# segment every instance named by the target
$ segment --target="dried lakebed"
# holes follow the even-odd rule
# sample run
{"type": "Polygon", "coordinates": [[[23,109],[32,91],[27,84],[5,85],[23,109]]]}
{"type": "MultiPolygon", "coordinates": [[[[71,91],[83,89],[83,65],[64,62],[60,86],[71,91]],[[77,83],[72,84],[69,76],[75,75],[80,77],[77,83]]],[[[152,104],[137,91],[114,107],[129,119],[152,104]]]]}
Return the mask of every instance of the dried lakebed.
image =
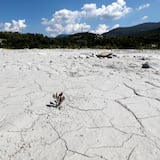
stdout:
{"type": "Polygon", "coordinates": [[[119,50],[107,51],[117,55],[110,58],[99,58],[95,55],[105,51],[99,50],[40,50],[36,49],[32,50],[10,50],[0,49],[0,147],[0,159],[3,160],[97,160],[159,160],[160,154],[160,51],[152,50],[154,51],[146,50],[142,51],[136,50],[119,50]],[[63,91],[65,98],[60,110],[56,108],[47,106],[52,100],[52,94],[59,91],[63,91]],[[143,68],[142,65],[147,62],[150,68],[143,68]]]}

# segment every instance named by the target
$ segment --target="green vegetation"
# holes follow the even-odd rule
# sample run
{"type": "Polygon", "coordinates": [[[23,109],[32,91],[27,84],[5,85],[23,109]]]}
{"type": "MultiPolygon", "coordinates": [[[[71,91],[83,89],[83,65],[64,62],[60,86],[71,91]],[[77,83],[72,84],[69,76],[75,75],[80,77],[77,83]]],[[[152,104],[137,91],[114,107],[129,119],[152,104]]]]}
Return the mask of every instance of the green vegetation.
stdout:
{"type": "Polygon", "coordinates": [[[93,48],[116,49],[120,49],[124,48],[129,49],[135,48],[133,49],[148,49],[152,48],[156,49],[160,49],[160,28],[157,29],[148,31],[145,31],[135,35],[126,35],[116,36],[98,35],[86,32],[87,33],[79,33],[72,35],[56,37],[57,38],[52,38],[45,36],[41,34],[33,34],[29,33],[25,34],[21,34],[16,32],[15,33],[11,32],[0,32],[0,48],[18,49],[29,48],[93,48]]]}

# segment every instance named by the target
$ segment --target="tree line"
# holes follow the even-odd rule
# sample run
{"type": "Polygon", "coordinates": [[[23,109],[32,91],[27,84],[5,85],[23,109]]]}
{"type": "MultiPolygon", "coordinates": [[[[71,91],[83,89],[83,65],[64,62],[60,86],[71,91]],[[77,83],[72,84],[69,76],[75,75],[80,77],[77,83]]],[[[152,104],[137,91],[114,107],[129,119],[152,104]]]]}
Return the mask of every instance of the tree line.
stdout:
{"type": "Polygon", "coordinates": [[[148,49],[152,48],[156,49],[160,49],[160,28],[155,30],[151,31],[144,32],[140,34],[131,36],[109,36],[99,35],[91,33],[85,32],[87,33],[79,33],[71,35],[61,36],[53,38],[45,36],[42,34],[35,34],[29,33],[23,34],[16,32],[0,32],[0,48],[19,49],[30,48],[28,49],[35,48],[41,48],[39,49],[46,48],[92,48],[113,49],[124,49],[122,48],[129,49],[148,49]]]}

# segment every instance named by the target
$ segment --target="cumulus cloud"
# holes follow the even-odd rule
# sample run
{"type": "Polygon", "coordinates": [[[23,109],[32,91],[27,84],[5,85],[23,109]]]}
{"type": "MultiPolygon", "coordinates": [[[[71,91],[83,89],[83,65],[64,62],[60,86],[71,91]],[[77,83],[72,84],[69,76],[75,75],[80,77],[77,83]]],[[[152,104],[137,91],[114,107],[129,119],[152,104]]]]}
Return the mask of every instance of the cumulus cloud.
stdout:
{"type": "Polygon", "coordinates": [[[121,26],[119,24],[115,24],[112,28],[112,29],[119,28],[121,26]]]}
{"type": "MultiPolygon", "coordinates": [[[[91,26],[88,24],[84,23],[84,21],[86,21],[89,19],[102,20],[107,19],[114,20],[119,19],[129,13],[132,9],[126,5],[126,4],[125,0],[116,0],[118,1],[112,3],[109,5],[102,5],[99,9],[96,4],[92,3],[88,4],[84,4],[82,8],[79,10],[73,11],[65,9],[64,9],[57,11],[53,14],[51,19],[42,18],[42,24],[46,26],[46,32],[50,33],[50,35],[55,36],[59,34],[69,34],[79,32],[85,32],[91,30],[91,26]]],[[[98,26],[98,27],[95,31],[96,33],[109,30],[108,29],[108,26],[102,24],[98,26]]]]}
{"type": "Polygon", "coordinates": [[[127,7],[126,2],[123,0],[117,0],[117,2],[113,2],[113,3],[107,6],[103,5],[99,8],[97,8],[96,4],[85,4],[82,8],[82,12],[81,12],[84,17],[88,18],[92,18],[96,17],[106,19],[119,19],[129,13],[132,9],[129,7],[127,7]]]}
{"type": "Polygon", "coordinates": [[[46,32],[50,33],[52,37],[53,36],[56,36],[58,34],[65,34],[63,33],[69,34],[73,33],[80,32],[88,31],[90,29],[90,25],[88,25],[85,23],[79,23],[80,17],[80,15],[78,11],[72,11],[65,9],[58,11],[53,14],[53,18],[51,20],[45,19],[47,18],[42,18],[42,24],[46,25],[46,32]]]}
{"type": "Polygon", "coordinates": [[[143,20],[149,19],[148,18],[148,16],[144,16],[140,19],[143,20]]]}
{"type": "Polygon", "coordinates": [[[150,7],[150,4],[149,3],[145,3],[147,4],[140,5],[137,10],[139,11],[144,9],[150,7]]]}
{"type": "Polygon", "coordinates": [[[109,26],[105,24],[99,24],[96,30],[93,30],[91,31],[92,33],[101,34],[109,31],[109,26]]]}
{"type": "Polygon", "coordinates": [[[19,20],[15,21],[17,20],[12,20],[12,22],[9,22],[1,23],[0,27],[2,31],[16,32],[20,32],[27,27],[26,22],[25,24],[25,20],[19,20]]]}

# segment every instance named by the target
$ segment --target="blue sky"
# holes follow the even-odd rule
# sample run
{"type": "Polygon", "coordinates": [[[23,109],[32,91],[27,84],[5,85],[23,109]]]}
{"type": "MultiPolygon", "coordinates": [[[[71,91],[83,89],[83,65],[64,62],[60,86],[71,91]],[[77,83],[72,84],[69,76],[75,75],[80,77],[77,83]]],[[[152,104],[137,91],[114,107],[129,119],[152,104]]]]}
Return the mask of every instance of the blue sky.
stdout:
{"type": "Polygon", "coordinates": [[[99,34],[106,32],[114,28],[118,27],[131,26],[142,23],[147,22],[160,22],[159,12],[160,0],[1,0],[0,11],[0,31],[6,31],[28,33],[41,33],[50,36],[54,37],[60,34],[70,34],[80,32],[91,32],[99,34]]]}

